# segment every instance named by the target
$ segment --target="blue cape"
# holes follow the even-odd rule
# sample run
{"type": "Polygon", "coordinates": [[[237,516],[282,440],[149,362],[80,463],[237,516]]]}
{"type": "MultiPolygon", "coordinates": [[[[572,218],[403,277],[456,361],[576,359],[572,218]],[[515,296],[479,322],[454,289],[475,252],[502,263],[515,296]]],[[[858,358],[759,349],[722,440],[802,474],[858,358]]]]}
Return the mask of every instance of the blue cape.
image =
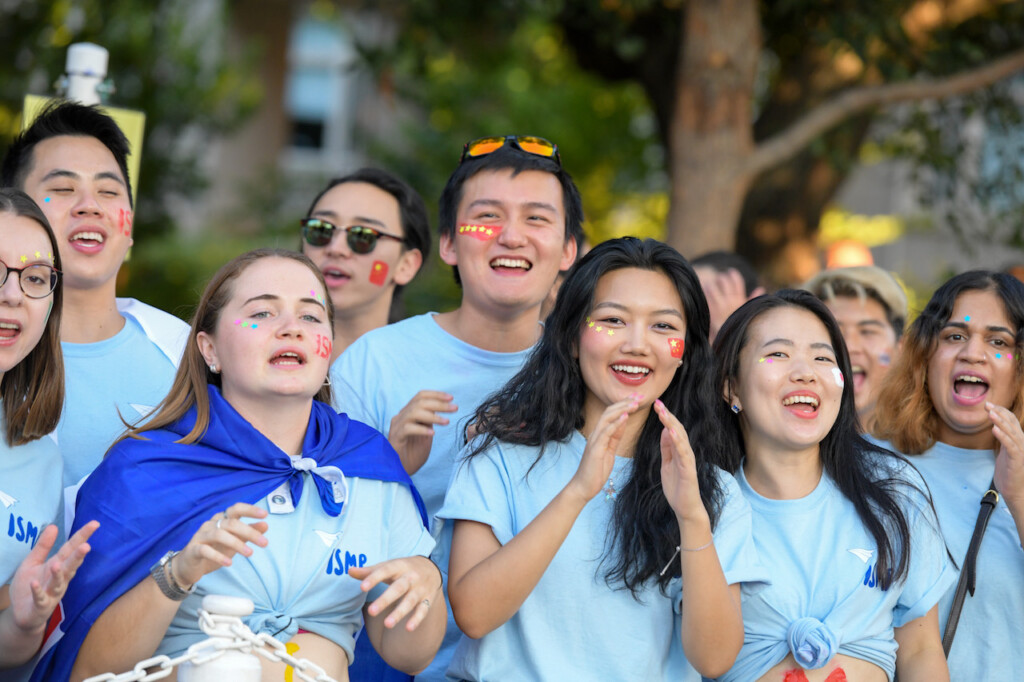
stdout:
{"type": "MultiPolygon", "coordinates": [[[[92,549],[69,586],[58,610],[64,619],[43,645],[45,652],[31,678],[33,682],[67,680],[80,647],[91,626],[110,604],[148,576],[150,567],[169,550],[182,550],[203,522],[237,502],[256,503],[287,480],[296,504],[303,493],[303,472],[292,467],[292,459],[258,431],[224,400],[217,387],[209,386],[210,424],[199,442],[188,445],[173,442],[189,433],[197,420],[194,406],[183,418],[165,428],[144,433],[146,440],[127,439],[117,444],[79,490],[73,532],[92,519],[102,523],[89,542],[92,549]]],[[[303,444],[302,457],[314,459],[319,467],[336,466],[348,477],[370,478],[409,486],[425,527],[428,522],[425,506],[395,452],[382,434],[315,400],[303,444]]],[[[335,501],[332,485],[312,471],[324,512],[337,517],[344,504],[335,501]]]]}

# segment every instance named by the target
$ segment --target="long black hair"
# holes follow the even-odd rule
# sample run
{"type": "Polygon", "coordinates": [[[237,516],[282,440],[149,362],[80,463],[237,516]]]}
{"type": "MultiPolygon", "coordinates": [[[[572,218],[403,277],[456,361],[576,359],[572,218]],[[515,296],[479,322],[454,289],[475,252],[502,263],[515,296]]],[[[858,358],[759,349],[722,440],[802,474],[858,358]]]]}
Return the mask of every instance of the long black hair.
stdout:
{"type": "MultiPolygon", "coordinates": [[[[721,460],[711,398],[716,395],[711,368],[713,360],[708,339],[710,315],[699,281],[688,262],[673,248],[656,240],[627,237],[599,243],[567,273],[539,343],[520,372],[479,407],[474,417],[478,433],[484,435],[468,456],[479,454],[496,440],[541,447],[535,463],[543,457],[545,443],[564,440],[584,425],[585,386],[578,360],[574,356],[601,276],[627,267],[659,272],[669,277],[682,299],[686,321],[685,350],[682,363],[660,399],[680,419],[695,450],[700,493],[714,528],[724,493],[718,484],[716,464],[721,460]]],[[[663,427],[652,409],[638,437],[630,478],[615,498],[611,536],[605,554],[608,583],[621,582],[637,598],[648,580],[655,578],[663,592],[680,571],[677,565],[660,575],[662,568],[673,559],[679,532],[675,516],[662,490],[660,440],[663,427]]]]}
{"type": "MultiPolygon", "coordinates": [[[[910,559],[909,524],[901,503],[910,490],[915,490],[926,499],[931,499],[926,489],[918,488],[897,472],[913,468],[905,459],[868,441],[863,437],[856,411],[852,382],[846,382],[842,390],[840,406],[835,423],[820,444],[819,451],[823,469],[839,489],[853,504],[858,515],[878,546],[877,575],[883,590],[907,575],[910,559]]],[[[810,292],[799,290],[781,290],[775,294],[762,296],[747,302],[730,316],[717,335],[714,346],[717,363],[718,385],[716,396],[729,396],[739,377],[740,354],[748,342],[750,327],[758,318],[772,310],[788,307],[806,310],[818,318],[828,332],[838,365],[844,377],[852,377],[849,355],[837,323],[825,305],[810,292]]],[[[716,403],[725,440],[726,468],[735,474],[745,456],[745,446],[741,431],[739,415],[733,414],[724,398],[717,398],[716,403]]]]}

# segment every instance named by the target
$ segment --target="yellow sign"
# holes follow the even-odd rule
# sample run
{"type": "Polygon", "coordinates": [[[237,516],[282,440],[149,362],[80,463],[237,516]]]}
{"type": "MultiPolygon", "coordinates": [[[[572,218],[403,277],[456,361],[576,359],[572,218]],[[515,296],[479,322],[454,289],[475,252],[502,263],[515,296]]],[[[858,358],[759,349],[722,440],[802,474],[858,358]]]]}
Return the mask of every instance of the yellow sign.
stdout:
{"type": "MultiPolygon", "coordinates": [[[[145,126],[145,114],[141,111],[101,106],[102,111],[113,118],[128,140],[130,145],[130,152],[126,159],[132,194],[133,206],[137,197],[137,192],[141,159],[141,151],[145,126]]],[[[58,98],[46,97],[31,94],[25,96],[22,119],[22,130],[26,129],[45,108],[58,98]]]]}

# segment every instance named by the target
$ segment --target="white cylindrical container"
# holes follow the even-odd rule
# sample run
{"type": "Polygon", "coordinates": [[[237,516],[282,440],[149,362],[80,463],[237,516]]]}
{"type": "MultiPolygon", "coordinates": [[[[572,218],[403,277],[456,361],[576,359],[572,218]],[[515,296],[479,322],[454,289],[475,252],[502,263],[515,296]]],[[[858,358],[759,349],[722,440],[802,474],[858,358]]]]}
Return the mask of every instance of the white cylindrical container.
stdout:
{"type": "MultiPolygon", "coordinates": [[[[178,682],[260,682],[262,678],[262,667],[258,656],[238,650],[228,650],[212,660],[198,666],[187,662],[178,667],[178,682]]],[[[225,615],[241,617],[253,613],[253,603],[250,599],[215,595],[209,595],[203,598],[202,607],[212,615],[225,615]]],[[[207,632],[212,641],[222,640],[233,641],[235,637],[226,626],[207,632]]]]}
{"type": "Polygon", "coordinates": [[[98,88],[106,77],[109,57],[109,52],[101,46],[90,43],[76,43],[69,46],[66,58],[67,91],[65,95],[67,99],[76,101],[88,105],[99,104],[101,100],[98,88]]]}

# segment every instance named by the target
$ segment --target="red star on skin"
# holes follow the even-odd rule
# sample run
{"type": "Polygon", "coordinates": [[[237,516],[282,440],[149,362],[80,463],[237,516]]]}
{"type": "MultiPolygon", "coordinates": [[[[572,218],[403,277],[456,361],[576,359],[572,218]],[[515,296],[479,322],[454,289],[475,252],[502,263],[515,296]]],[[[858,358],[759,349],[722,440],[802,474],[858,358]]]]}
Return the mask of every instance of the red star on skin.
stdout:
{"type": "Polygon", "coordinates": [[[372,265],[369,277],[370,282],[378,286],[383,286],[386,280],[388,269],[387,263],[380,261],[374,261],[372,265]]]}
{"type": "Polygon", "coordinates": [[[676,358],[682,358],[684,353],[685,343],[684,339],[676,338],[670,338],[668,341],[670,348],[671,357],[676,358]]]}

